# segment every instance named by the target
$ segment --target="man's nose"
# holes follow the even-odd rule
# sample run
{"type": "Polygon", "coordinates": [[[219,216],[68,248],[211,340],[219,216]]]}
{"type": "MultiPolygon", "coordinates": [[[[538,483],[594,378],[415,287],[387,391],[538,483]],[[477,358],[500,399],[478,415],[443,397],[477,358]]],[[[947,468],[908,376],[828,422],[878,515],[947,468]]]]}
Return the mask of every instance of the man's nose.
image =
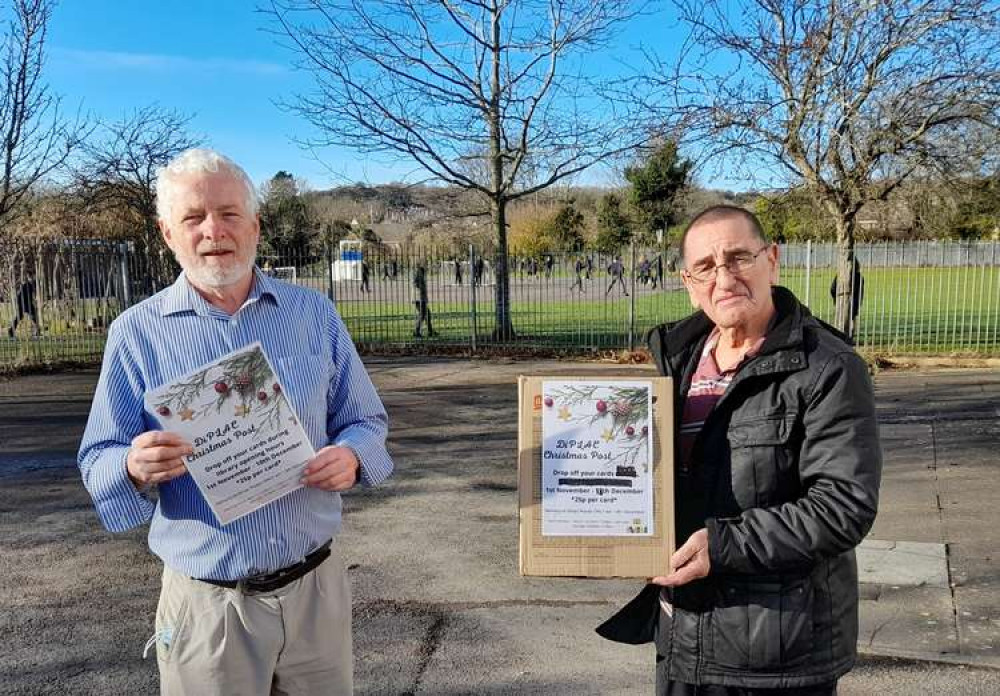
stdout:
{"type": "Polygon", "coordinates": [[[217,214],[209,213],[205,218],[202,225],[202,236],[211,239],[218,239],[225,236],[225,226],[221,218],[217,214]]]}
{"type": "Polygon", "coordinates": [[[727,287],[733,287],[737,282],[736,274],[732,272],[728,266],[724,264],[720,264],[715,267],[716,280],[716,285],[726,288],[727,287]]]}

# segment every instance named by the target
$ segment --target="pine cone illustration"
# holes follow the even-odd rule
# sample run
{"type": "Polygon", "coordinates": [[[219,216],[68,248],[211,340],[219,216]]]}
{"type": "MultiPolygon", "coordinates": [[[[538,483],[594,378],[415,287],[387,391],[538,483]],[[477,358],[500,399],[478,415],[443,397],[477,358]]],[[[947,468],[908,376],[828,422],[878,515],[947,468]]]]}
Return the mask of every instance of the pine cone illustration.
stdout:
{"type": "Polygon", "coordinates": [[[631,412],[633,407],[629,401],[623,400],[617,400],[612,406],[613,415],[619,418],[626,418],[631,412]]]}
{"type": "Polygon", "coordinates": [[[237,376],[234,381],[234,385],[235,387],[241,395],[246,395],[251,391],[253,386],[251,378],[249,374],[244,373],[237,376]]]}

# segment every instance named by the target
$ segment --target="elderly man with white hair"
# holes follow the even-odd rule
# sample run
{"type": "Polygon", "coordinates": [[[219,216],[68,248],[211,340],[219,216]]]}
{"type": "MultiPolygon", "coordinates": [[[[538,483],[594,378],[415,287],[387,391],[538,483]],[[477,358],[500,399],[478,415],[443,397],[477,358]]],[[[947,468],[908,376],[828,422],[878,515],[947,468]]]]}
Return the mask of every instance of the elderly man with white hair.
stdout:
{"type": "Polygon", "coordinates": [[[372,487],[390,475],[393,466],[385,447],[388,417],[335,306],[320,294],[270,278],[254,266],[260,226],[253,186],[244,171],[229,159],[211,150],[194,149],[183,152],[158,173],[157,186],[158,226],[183,271],[173,285],[124,312],[110,327],[102,370],[79,455],[80,471],[106,529],[120,532],[150,522],[149,546],[165,565],[154,636],[163,694],[350,694],[353,688],[350,591],[336,537],[341,523],[341,493],[359,484],[372,487]],[[229,524],[220,525],[185,467],[183,457],[194,450],[179,434],[162,431],[144,405],[144,394],[256,340],[264,346],[317,454],[304,468],[303,487],[229,524]]]}

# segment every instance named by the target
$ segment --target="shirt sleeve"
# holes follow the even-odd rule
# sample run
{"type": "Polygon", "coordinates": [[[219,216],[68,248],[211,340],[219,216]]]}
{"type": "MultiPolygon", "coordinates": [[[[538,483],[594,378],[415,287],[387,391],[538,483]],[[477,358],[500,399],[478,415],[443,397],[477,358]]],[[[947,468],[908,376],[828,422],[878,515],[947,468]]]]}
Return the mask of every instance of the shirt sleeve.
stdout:
{"type": "Polygon", "coordinates": [[[358,457],[360,465],[360,481],[363,486],[370,487],[378,485],[393,472],[393,464],[386,448],[388,424],[387,414],[371,380],[360,359],[346,327],[338,314],[334,311],[331,327],[331,340],[334,352],[334,362],[330,388],[328,392],[327,423],[328,440],[336,445],[351,448],[358,457]]]}
{"type": "Polygon", "coordinates": [[[146,430],[143,403],[144,384],[139,369],[130,354],[117,327],[113,324],[108,339],[101,372],[78,456],[78,463],[85,486],[94,501],[98,517],[105,528],[113,532],[125,531],[150,521],[155,508],[155,503],[135,488],[127,474],[126,459],[132,440],[146,430]]]}

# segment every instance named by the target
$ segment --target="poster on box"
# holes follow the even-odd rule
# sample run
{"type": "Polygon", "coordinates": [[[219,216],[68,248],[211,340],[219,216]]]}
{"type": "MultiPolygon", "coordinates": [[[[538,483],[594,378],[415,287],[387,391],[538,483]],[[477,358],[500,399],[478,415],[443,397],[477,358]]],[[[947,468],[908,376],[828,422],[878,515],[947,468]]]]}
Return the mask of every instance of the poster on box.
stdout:
{"type": "Polygon", "coordinates": [[[291,405],[261,344],[255,342],[145,394],[145,407],[153,413],[163,429],[179,434],[192,444],[194,452],[183,459],[187,468],[220,524],[226,525],[301,487],[302,471],[315,452],[291,405]]]}
{"type": "Polygon", "coordinates": [[[619,577],[646,578],[667,574],[674,547],[673,460],[674,434],[672,379],[665,377],[640,377],[633,371],[601,369],[601,376],[519,376],[518,475],[519,524],[519,570],[522,575],[576,577],[619,577]]]}
{"type": "Polygon", "coordinates": [[[541,462],[542,472],[542,534],[546,536],[607,536],[652,535],[655,529],[651,469],[652,437],[650,427],[652,396],[649,382],[623,381],[612,384],[581,381],[544,381],[542,385],[543,402],[541,462]]]}

